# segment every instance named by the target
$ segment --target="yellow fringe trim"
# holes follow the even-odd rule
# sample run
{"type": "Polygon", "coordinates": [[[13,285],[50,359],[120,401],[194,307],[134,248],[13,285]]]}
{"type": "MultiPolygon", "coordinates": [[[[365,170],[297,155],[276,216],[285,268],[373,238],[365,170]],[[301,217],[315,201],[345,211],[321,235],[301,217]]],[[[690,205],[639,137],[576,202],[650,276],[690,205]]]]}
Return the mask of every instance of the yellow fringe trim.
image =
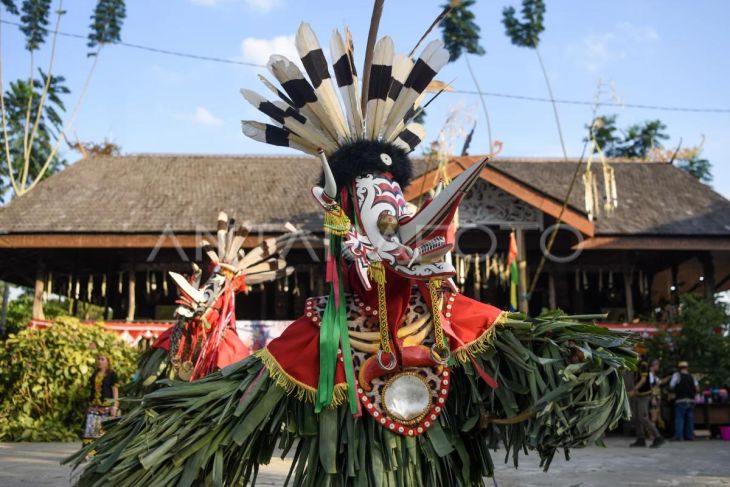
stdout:
{"type": "Polygon", "coordinates": [[[508,320],[510,312],[502,311],[497,317],[493,323],[484,333],[474,340],[458,348],[452,352],[458,361],[462,363],[470,362],[469,353],[476,354],[487,351],[491,348],[497,326],[504,325],[508,320]]]}
{"type": "MultiPolygon", "coordinates": [[[[273,355],[269,352],[267,348],[263,348],[253,354],[260,359],[277,386],[283,389],[287,395],[295,394],[298,400],[303,400],[310,403],[314,403],[316,399],[317,389],[297,380],[286,372],[273,355]]],[[[334,384],[333,393],[333,399],[329,407],[336,407],[348,401],[347,384],[345,383],[334,384]]]]}
{"type": "Polygon", "coordinates": [[[334,208],[325,212],[324,219],[324,229],[329,233],[338,236],[345,236],[350,229],[351,222],[340,206],[339,205],[334,208]]]}

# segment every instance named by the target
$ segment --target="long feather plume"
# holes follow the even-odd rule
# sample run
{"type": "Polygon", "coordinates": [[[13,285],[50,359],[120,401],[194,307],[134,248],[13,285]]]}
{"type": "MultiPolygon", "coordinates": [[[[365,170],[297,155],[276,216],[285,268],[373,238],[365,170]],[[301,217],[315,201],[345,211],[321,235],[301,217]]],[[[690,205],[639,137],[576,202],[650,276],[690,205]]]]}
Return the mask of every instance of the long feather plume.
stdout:
{"type": "Polygon", "coordinates": [[[276,237],[266,239],[250,251],[241,259],[237,265],[237,269],[244,269],[264,260],[272,256],[279,251],[280,245],[276,237]]]}
{"type": "Polygon", "coordinates": [[[266,144],[292,148],[308,154],[317,155],[317,149],[309,143],[287,129],[256,121],[242,121],[242,130],[245,135],[255,140],[266,144]]]}
{"type": "Polygon", "coordinates": [[[394,47],[392,39],[386,35],[376,43],[373,54],[373,60],[370,69],[370,80],[367,96],[366,129],[367,138],[372,139],[377,138],[384,120],[384,112],[387,98],[390,87],[394,52],[394,47]]]}
{"type": "Polygon", "coordinates": [[[349,137],[349,132],[345,122],[340,103],[334,89],[324,53],[315,34],[308,23],[301,22],[295,37],[295,44],[305,69],[313,86],[317,96],[316,104],[320,105],[325,117],[321,117],[321,120],[328,130],[336,136],[339,142],[349,137]]]}
{"type": "Polygon", "coordinates": [[[299,111],[284,102],[285,108],[275,102],[271,102],[252,90],[242,89],[240,91],[245,100],[257,109],[266,115],[273,121],[283,126],[285,117],[292,117],[305,124],[307,120],[299,111]]]}
{"type": "Polygon", "coordinates": [[[294,267],[288,267],[283,269],[255,274],[251,276],[247,276],[245,280],[246,284],[250,286],[264,282],[271,281],[285,277],[291,275],[294,271],[294,267]]]}
{"type": "Polygon", "coordinates": [[[392,73],[388,95],[385,105],[384,113],[384,117],[379,128],[379,135],[381,135],[384,128],[382,125],[389,115],[403,87],[408,75],[413,67],[413,62],[410,57],[400,54],[398,54],[394,57],[392,73]]]}
{"type": "Polygon", "coordinates": [[[215,264],[219,263],[219,258],[217,253],[212,247],[209,241],[203,239],[200,244],[203,251],[208,257],[211,261],[211,262],[215,264]]]}
{"type": "Polygon", "coordinates": [[[411,152],[413,150],[425,139],[426,133],[425,129],[421,124],[415,123],[411,123],[401,131],[393,142],[396,145],[402,148],[407,152],[411,152]]]}
{"type": "Polygon", "coordinates": [[[272,55],[269,60],[267,67],[279,82],[284,90],[294,103],[295,108],[299,109],[308,120],[315,121],[317,126],[312,123],[310,129],[320,132],[324,138],[329,139],[329,143],[321,145],[337,146],[337,134],[330,128],[332,124],[328,119],[328,115],[324,110],[318,99],[313,87],[306,79],[300,69],[291,61],[284,56],[272,55]]]}
{"type": "Polygon", "coordinates": [[[284,93],[280,90],[269,80],[264,76],[259,74],[258,77],[261,82],[270,90],[278,96],[282,100],[292,107],[296,107],[295,106],[294,102],[284,93]]]}
{"type": "Polygon", "coordinates": [[[217,251],[219,259],[223,259],[225,255],[226,247],[227,237],[228,215],[224,212],[220,212],[218,216],[217,227],[217,233],[216,237],[217,241],[217,251]]]}
{"type": "MultiPolygon", "coordinates": [[[[363,120],[358,88],[358,80],[353,58],[351,45],[347,44],[343,40],[339,31],[335,30],[332,35],[330,45],[330,50],[335,76],[339,89],[341,97],[344,103],[351,138],[355,139],[361,137],[363,133],[363,120]]],[[[348,30],[345,35],[349,34],[348,30]]]]}
{"type": "Polygon", "coordinates": [[[265,261],[247,268],[243,270],[247,276],[260,273],[269,271],[282,269],[286,267],[286,261],[283,259],[272,258],[265,261]]]}
{"type": "Polygon", "coordinates": [[[449,61],[449,53],[443,46],[443,42],[435,39],[426,46],[410,72],[385,124],[382,137],[386,140],[391,140],[397,127],[416,100],[425,90],[428,85],[438,72],[449,61]]]}
{"type": "MultiPolygon", "coordinates": [[[[290,134],[275,130],[271,130],[269,136],[273,141],[268,144],[297,148],[302,147],[306,153],[311,153],[321,146],[331,146],[331,141],[323,136],[320,131],[316,128],[296,109],[281,101],[271,102],[252,90],[241,89],[241,93],[248,102],[258,110],[267,115],[276,123],[287,128],[290,134]],[[299,147],[291,146],[292,142],[299,147]]],[[[250,137],[259,140],[262,127],[257,126],[250,128],[243,127],[244,133],[250,137]]]]}
{"type": "Polygon", "coordinates": [[[237,258],[238,252],[243,244],[249,232],[249,230],[246,226],[242,225],[233,233],[233,237],[229,246],[228,247],[225,259],[225,262],[231,264],[237,258]]]}
{"type": "Polygon", "coordinates": [[[395,128],[391,133],[390,139],[384,139],[387,140],[394,139],[405,127],[413,121],[413,119],[422,111],[421,103],[425,97],[426,93],[424,92],[419,95],[411,108],[407,110],[401,121],[398,122],[395,128]]]}

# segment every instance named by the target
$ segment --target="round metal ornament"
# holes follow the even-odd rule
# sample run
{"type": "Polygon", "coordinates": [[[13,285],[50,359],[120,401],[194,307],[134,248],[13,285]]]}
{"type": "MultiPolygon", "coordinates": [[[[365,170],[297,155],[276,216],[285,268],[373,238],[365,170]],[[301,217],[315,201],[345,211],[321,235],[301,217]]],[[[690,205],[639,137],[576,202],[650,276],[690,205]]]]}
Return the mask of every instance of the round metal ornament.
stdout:
{"type": "Polygon", "coordinates": [[[385,411],[392,419],[406,425],[414,424],[420,421],[428,412],[431,407],[432,395],[429,386],[420,374],[412,372],[403,372],[389,379],[382,391],[382,404],[385,411]]]}

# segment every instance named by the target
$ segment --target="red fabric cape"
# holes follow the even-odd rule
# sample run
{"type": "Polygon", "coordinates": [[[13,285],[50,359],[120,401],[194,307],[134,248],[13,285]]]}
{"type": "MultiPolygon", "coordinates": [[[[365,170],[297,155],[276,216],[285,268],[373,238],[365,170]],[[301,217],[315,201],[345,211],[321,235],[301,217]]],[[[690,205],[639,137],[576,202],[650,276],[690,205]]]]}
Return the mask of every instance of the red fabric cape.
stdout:
{"type": "MultiPolygon", "coordinates": [[[[222,339],[217,352],[216,365],[218,369],[239,361],[250,355],[251,351],[240,339],[234,329],[228,328],[224,331],[222,339]]],[[[172,332],[174,327],[170,327],[159,336],[152,345],[153,348],[160,348],[169,351],[172,332]]]]}
{"type": "MultiPolygon", "coordinates": [[[[298,383],[315,390],[319,381],[319,326],[306,316],[302,316],[287,327],[280,337],[273,340],[266,348],[284,372],[298,383]]],[[[466,346],[479,339],[495,322],[502,311],[496,307],[473,300],[460,294],[456,294],[449,310],[452,330],[466,346]]],[[[395,336],[408,305],[411,289],[414,284],[418,284],[421,293],[430,307],[430,297],[426,284],[408,279],[388,271],[386,285],[388,319],[391,337],[395,336]]],[[[349,273],[349,291],[360,297],[366,305],[377,309],[377,292],[375,288],[369,291],[365,290],[353,273],[349,273]]],[[[343,365],[338,361],[335,377],[335,384],[346,383],[343,365]]],[[[459,347],[458,341],[449,337],[452,351],[459,347]]]]}

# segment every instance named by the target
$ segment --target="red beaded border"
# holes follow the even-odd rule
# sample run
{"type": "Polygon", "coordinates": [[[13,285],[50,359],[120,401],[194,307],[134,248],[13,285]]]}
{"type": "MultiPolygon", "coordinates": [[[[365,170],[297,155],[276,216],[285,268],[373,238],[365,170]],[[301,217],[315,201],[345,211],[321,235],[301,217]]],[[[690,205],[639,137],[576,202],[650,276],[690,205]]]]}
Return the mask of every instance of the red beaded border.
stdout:
{"type": "Polygon", "coordinates": [[[422,434],[433,424],[440,414],[445,406],[450,386],[450,372],[448,368],[444,368],[441,374],[441,381],[439,385],[439,390],[433,406],[423,419],[415,425],[404,425],[387,417],[382,411],[378,411],[365,393],[362,388],[358,387],[358,395],[366,411],[383,427],[389,430],[404,436],[418,436],[422,434]]]}

